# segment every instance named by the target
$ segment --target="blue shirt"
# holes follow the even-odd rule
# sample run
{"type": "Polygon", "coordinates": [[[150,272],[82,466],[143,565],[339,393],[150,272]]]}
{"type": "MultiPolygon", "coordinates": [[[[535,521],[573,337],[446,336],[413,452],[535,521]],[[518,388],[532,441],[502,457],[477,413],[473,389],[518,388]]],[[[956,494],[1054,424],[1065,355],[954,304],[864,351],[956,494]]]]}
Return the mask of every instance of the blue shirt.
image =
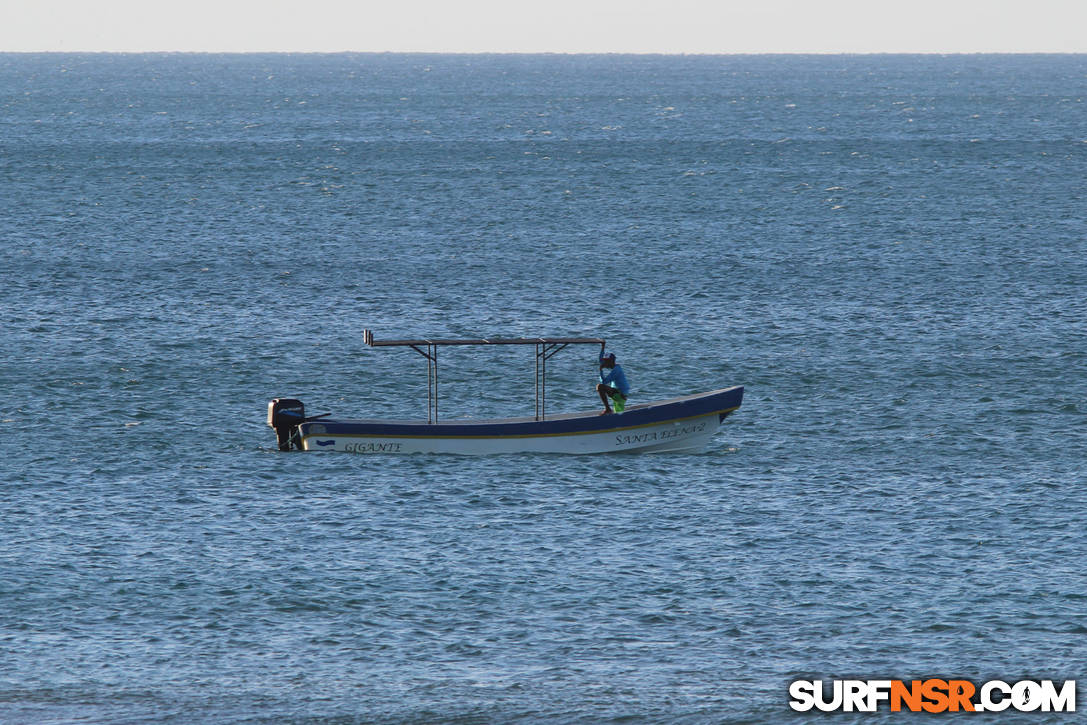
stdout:
{"type": "Polygon", "coordinates": [[[600,377],[603,384],[616,388],[626,397],[630,395],[630,386],[622,369],[619,364],[616,364],[605,374],[606,367],[600,370],[600,377]]]}

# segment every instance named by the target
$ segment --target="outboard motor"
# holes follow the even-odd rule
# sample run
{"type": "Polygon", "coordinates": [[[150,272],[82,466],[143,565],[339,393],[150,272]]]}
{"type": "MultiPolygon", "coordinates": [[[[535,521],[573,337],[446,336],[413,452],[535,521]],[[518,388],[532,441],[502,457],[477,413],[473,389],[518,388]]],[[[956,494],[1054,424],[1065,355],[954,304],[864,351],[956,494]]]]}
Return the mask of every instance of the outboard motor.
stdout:
{"type": "Polygon", "coordinates": [[[301,438],[298,434],[298,425],[305,421],[304,403],[295,399],[274,399],[269,402],[268,409],[268,425],[276,431],[279,451],[289,451],[292,444],[299,450],[303,450],[301,438]]]}

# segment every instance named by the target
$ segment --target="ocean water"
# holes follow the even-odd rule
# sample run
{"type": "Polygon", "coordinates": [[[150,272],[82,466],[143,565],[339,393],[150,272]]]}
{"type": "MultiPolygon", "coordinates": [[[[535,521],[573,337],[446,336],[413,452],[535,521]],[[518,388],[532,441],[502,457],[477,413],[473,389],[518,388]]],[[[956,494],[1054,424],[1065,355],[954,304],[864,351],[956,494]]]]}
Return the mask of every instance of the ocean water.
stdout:
{"type": "MultiPolygon", "coordinates": [[[[723,723],[927,721],[900,713],[814,717],[788,708],[791,680],[848,678],[1087,679],[1087,196],[1087,56],[854,56],[0,55],[0,297],[3,313],[0,420],[0,721],[7,723],[723,723]],[[589,335],[606,337],[632,380],[636,402],[743,383],[746,400],[701,454],[610,456],[381,457],[278,453],[263,417],[270,397],[300,397],[311,414],[426,417],[426,363],[411,351],[364,347],[363,328],[379,337],[589,335]]],[[[451,417],[527,414],[533,408],[531,351],[483,348],[443,355],[442,413],[451,417]]],[[[593,409],[596,354],[568,348],[550,365],[550,410],[593,409]]],[[[1074,722],[1082,714],[1003,713],[996,722],[1074,722]]]]}

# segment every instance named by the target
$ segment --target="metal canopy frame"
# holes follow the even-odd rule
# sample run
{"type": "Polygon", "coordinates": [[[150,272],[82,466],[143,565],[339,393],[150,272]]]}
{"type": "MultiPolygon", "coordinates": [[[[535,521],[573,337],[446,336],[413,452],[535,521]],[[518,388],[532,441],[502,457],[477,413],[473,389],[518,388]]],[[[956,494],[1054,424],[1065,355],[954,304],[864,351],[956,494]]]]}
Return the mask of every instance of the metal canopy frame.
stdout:
{"type": "Polygon", "coordinates": [[[429,339],[375,340],[371,330],[365,329],[363,342],[370,347],[410,347],[428,360],[428,423],[438,423],[438,348],[445,346],[490,345],[534,345],[536,365],[535,386],[535,420],[541,421],[546,419],[546,371],[547,361],[560,351],[570,345],[588,344],[599,345],[602,354],[605,348],[605,340],[601,338],[548,337],[530,338],[429,339]]]}

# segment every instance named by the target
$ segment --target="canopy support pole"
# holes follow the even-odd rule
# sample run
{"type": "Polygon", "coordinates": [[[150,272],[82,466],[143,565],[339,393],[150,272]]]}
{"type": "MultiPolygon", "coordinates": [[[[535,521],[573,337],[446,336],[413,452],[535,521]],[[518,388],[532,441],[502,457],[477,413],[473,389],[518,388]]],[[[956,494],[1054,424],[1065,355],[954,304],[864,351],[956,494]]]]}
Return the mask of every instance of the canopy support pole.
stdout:
{"type": "Polygon", "coordinates": [[[536,421],[546,420],[546,361],[571,343],[550,343],[542,340],[536,346],[537,375],[536,386],[536,421]]]}
{"type": "Polygon", "coordinates": [[[428,362],[428,390],[427,423],[436,423],[438,419],[438,369],[437,346],[431,342],[407,345],[426,358],[428,362]],[[426,350],[421,349],[420,344],[426,344],[426,350]]]}

